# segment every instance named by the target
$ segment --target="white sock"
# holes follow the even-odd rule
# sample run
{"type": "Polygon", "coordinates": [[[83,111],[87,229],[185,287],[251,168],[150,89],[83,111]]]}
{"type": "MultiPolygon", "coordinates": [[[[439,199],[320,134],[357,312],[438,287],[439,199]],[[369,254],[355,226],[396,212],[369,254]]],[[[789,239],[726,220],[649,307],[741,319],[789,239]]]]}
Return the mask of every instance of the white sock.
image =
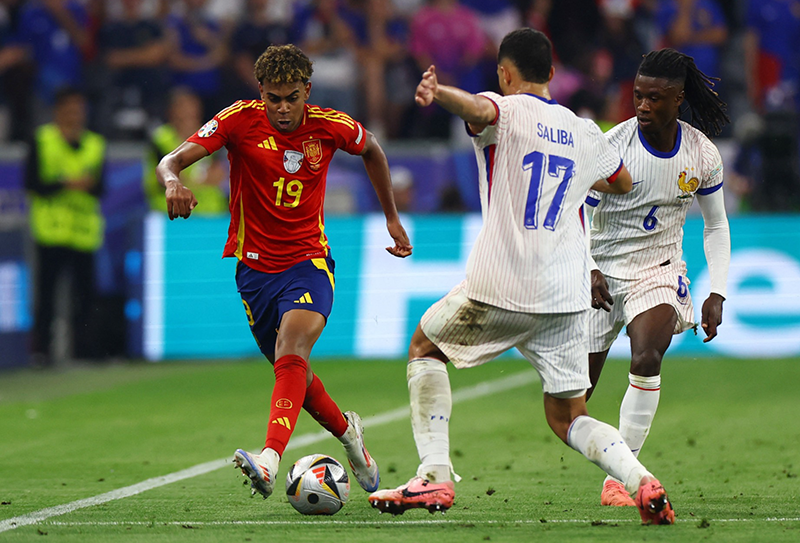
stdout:
{"type": "Polygon", "coordinates": [[[643,477],[651,475],[633,454],[623,440],[618,430],[607,424],[587,416],[579,416],[572,423],[568,432],[568,444],[610,475],[623,483],[629,493],[636,492],[643,477]]]}
{"type": "Polygon", "coordinates": [[[637,458],[649,432],[658,404],[660,396],[660,386],[661,380],[660,375],[649,377],[639,376],[629,373],[629,380],[630,384],[622,401],[620,412],[619,430],[622,438],[637,458]]]}
{"type": "Polygon", "coordinates": [[[411,420],[413,433],[421,463],[417,475],[435,482],[450,481],[449,434],[449,421],[452,405],[450,384],[445,363],[439,360],[430,358],[419,358],[409,362],[407,369],[407,376],[411,410],[411,420]]]}
{"type": "Polygon", "coordinates": [[[619,430],[624,440],[631,450],[637,457],[648,434],[658,406],[660,395],[660,388],[661,380],[660,375],[650,377],[646,377],[629,374],[629,380],[630,384],[622,401],[620,409],[620,417],[619,430]]]}

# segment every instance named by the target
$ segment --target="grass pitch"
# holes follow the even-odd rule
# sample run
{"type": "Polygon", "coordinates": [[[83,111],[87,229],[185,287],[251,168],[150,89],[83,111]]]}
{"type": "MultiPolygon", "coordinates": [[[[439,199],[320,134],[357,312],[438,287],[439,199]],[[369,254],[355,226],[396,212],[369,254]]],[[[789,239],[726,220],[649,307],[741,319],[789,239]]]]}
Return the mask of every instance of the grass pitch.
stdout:
{"type": "MultiPolygon", "coordinates": [[[[643,527],[634,508],[602,508],[598,502],[603,473],[553,436],[544,419],[540,388],[532,369],[520,360],[503,360],[470,370],[450,370],[455,402],[451,424],[451,454],[455,469],[464,479],[456,485],[456,505],[444,516],[417,510],[395,517],[377,514],[355,482],[347,506],[334,517],[301,517],[278,489],[270,500],[251,499],[244,479],[228,462],[236,447],[257,450],[263,445],[272,381],[271,367],[264,361],[140,364],[43,372],[21,371],[0,375],[0,541],[56,540],[83,542],[132,541],[532,541],[800,541],[800,423],[797,416],[800,360],[679,359],[668,356],[664,364],[660,409],[640,459],[665,484],[677,512],[678,524],[670,527],[643,527]]],[[[404,361],[312,361],[312,366],[342,409],[355,409],[365,418],[367,445],[381,467],[381,487],[398,486],[413,475],[418,462],[408,419],[404,361]]],[[[591,415],[615,425],[627,380],[627,362],[610,361],[589,407],[591,415]]],[[[316,451],[346,460],[338,440],[323,436],[309,415],[302,413],[281,467],[281,480],[293,460],[316,451]]]]}

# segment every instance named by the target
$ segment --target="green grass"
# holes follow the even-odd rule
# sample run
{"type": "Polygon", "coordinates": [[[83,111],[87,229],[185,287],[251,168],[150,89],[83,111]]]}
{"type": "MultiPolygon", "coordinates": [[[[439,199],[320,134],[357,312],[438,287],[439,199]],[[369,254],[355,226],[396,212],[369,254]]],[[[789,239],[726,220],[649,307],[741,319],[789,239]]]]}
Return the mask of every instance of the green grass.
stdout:
{"type": "MultiPolygon", "coordinates": [[[[454,507],[444,516],[415,510],[398,517],[376,514],[356,484],[346,507],[332,518],[300,517],[279,492],[268,500],[250,499],[242,477],[229,466],[120,499],[80,509],[0,533],[0,541],[51,540],[85,542],[128,541],[498,541],[800,541],[800,432],[797,385],[800,380],[800,360],[666,359],[659,412],[640,459],[667,487],[679,519],[673,527],[640,527],[636,510],[599,507],[602,472],[560,442],[545,424],[539,383],[456,403],[451,422],[451,451],[455,469],[461,476],[454,507]]],[[[258,449],[263,443],[272,380],[270,366],[261,360],[196,363],[137,364],[47,372],[20,371],[0,375],[0,521],[95,496],[210,461],[230,457],[235,447],[258,449]]],[[[375,361],[317,361],[312,364],[342,409],[356,409],[365,419],[407,405],[404,363],[375,361]]],[[[367,442],[382,471],[382,488],[402,484],[414,473],[418,462],[408,420],[404,418],[367,428],[367,442]]],[[[627,382],[627,363],[611,360],[588,409],[596,417],[616,425],[619,404],[627,382]]],[[[450,370],[453,391],[531,370],[525,362],[505,359],[473,370],[450,370]]],[[[313,445],[287,451],[281,475],[292,460],[316,451],[345,459],[338,441],[328,438],[313,445]]],[[[295,437],[320,430],[308,415],[301,415],[295,437]]]]}

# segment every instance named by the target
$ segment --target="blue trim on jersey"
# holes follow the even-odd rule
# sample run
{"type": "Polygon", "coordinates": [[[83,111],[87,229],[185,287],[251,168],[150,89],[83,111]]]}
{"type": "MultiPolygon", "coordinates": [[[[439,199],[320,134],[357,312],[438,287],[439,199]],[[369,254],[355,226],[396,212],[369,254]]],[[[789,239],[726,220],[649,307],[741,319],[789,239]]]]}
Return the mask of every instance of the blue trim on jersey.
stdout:
{"type": "Polygon", "coordinates": [[[702,195],[708,195],[713,193],[722,188],[723,184],[722,182],[717,185],[712,187],[698,189],[695,194],[702,195]]]}
{"type": "Polygon", "coordinates": [[[554,105],[558,105],[557,101],[553,99],[548,99],[544,97],[535,94],[529,93],[522,93],[533,97],[534,97],[546,103],[554,105]]]}
{"type": "Polygon", "coordinates": [[[596,207],[600,202],[601,201],[590,196],[587,196],[585,202],[587,204],[591,206],[592,207],[596,207]]]}
{"type": "Polygon", "coordinates": [[[640,127],[636,126],[640,141],[647,151],[654,156],[660,158],[671,158],[675,156],[680,149],[682,138],[682,128],[679,122],[676,141],[674,148],[668,152],[661,152],[653,148],[645,139],[640,127]]]}
{"type": "Polygon", "coordinates": [[[486,172],[486,176],[488,189],[487,194],[487,202],[490,203],[491,201],[492,177],[493,164],[492,157],[492,151],[494,150],[495,144],[493,144],[483,148],[484,153],[486,172]]]}

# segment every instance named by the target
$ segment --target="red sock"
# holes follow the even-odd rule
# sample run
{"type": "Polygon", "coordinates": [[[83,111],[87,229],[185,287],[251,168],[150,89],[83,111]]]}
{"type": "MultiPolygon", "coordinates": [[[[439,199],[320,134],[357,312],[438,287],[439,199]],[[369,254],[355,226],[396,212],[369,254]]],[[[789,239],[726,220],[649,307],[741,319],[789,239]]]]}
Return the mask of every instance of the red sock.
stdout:
{"type": "Polygon", "coordinates": [[[326,391],[322,382],[315,374],[312,382],[307,388],[303,408],[328,431],[332,433],[335,437],[340,437],[346,432],[348,425],[346,420],[336,404],[326,391]]]}
{"type": "Polygon", "coordinates": [[[272,395],[269,423],[265,447],[274,449],[279,455],[283,454],[293,431],[306,394],[306,378],[308,366],[306,362],[302,357],[295,355],[285,355],[274,363],[275,383],[272,395]]]}

